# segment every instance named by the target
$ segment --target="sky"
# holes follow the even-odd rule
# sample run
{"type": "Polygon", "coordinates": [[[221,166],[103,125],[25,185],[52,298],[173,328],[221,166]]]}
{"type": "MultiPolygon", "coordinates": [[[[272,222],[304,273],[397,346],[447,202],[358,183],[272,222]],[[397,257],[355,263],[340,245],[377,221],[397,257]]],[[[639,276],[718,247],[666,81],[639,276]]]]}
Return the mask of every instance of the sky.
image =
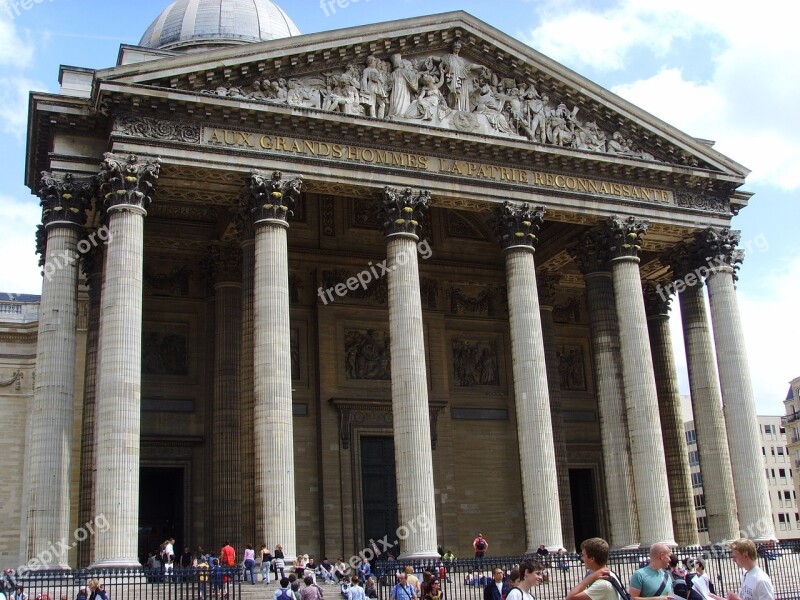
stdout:
{"type": "MultiPolygon", "coordinates": [[[[453,10],[468,12],[691,135],[716,142],[715,148],[752,170],[743,189],[755,193],[748,206],[733,221],[733,228],[741,230],[746,259],[739,273],[738,296],[758,414],[781,414],[789,380],[800,375],[797,346],[800,341],[800,249],[798,196],[800,191],[800,39],[790,1],[768,0],[755,3],[738,0],[505,0],[496,3],[483,0],[336,0],[278,0],[279,4],[305,34],[453,10]]],[[[169,0],[0,0],[0,145],[4,151],[0,167],[0,292],[40,294],[41,278],[34,250],[34,230],[41,217],[38,201],[23,184],[29,91],[57,92],[59,64],[101,69],[115,65],[120,43],[136,44],[149,24],[167,5],[169,0]]],[[[672,332],[682,394],[689,391],[677,301],[673,302],[672,332]]]]}

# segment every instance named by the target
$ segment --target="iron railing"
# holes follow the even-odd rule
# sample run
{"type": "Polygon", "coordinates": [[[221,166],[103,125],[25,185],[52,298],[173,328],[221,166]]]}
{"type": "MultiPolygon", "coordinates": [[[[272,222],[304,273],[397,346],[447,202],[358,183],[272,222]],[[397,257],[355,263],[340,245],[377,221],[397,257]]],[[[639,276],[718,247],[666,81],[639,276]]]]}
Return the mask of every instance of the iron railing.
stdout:
{"type": "Polygon", "coordinates": [[[91,580],[96,579],[102,584],[110,600],[241,600],[242,568],[238,567],[213,567],[209,569],[191,568],[168,571],[162,569],[56,570],[27,571],[13,576],[16,584],[23,585],[29,600],[73,600],[77,598],[81,589],[89,590],[91,580]]]}
{"type": "MultiPolygon", "coordinates": [[[[421,581],[423,571],[427,570],[439,577],[445,600],[482,600],[484,587],[492,581],[492,571],[498,567],[506,573],[519,564],[520,556],[478,558],[458,559],[450,561],[377,561],[375,570],[379,600],[388,600],[397,572],[410,564],[421,581]]],[[[790,542],[759,550],[758,564],[772,578],[776,600],[800,600],[800,542],[790,542]]],[[[533,591],[536,600],[563,600],[571,589],[585,576],[586,571],[578,554],[570,553],[559,555],[551,554],[546,557],[547,581],[533,591]]],[[[674,551],[680,559],[702,556],[706,559],[706,572],[712,579],[718,595],[725,597],[728,592],[739,592],[743,572],[732,561],[730,551],[725,547],[678,548],[674,551]]],[[[627,586],[634,571],[648,562],[647,551],[612,551],[608,566],[627,586]]]]}

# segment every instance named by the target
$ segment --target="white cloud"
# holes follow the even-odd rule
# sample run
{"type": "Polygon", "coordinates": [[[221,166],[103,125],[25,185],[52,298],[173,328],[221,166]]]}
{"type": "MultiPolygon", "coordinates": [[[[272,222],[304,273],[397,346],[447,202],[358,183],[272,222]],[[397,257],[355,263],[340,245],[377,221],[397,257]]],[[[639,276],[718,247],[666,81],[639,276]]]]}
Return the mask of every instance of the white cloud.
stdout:
{"type": "Polygon", "coordinates": [[[29,91],[47,89],[45,84],[23,77],[13,77],[0,77],[0,130],[13,136],[20,142],[24,141],[27,131],[27,127],[29,100],[29,91]]]}
{"type": "Polygon", "coordinates": [[[41,210],[35,198],[21,200],[5,195],[0,195],[0,212],[3,216],[3,234],[0,238],[0,256],[5,257],[4,266],[0,273],[0,292],[41,294],[41,280],[38,256],[34,254],[36,225],[41,222],[41,210]]]}
{"type": "MultiPolygon", "coordinates": [[[[18,67],[24,67],[29,65],[33,57],[34,51],[34,45],[28,35],[24,41],[17,31],[14,22],[4,17],[0,17],[0,65],[6,64],[18,67]]],[[[0,0],[1,5],[5,0],[0,0]]]]}

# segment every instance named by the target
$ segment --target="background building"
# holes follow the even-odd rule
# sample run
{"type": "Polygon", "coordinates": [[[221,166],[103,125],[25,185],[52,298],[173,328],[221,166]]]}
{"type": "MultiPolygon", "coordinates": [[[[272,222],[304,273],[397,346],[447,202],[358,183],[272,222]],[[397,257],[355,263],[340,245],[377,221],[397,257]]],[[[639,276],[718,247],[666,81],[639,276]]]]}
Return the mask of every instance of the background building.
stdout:
{"type": "MultiPolygon", "coordinates": [[[[782,419],[782,426],[785,430],[785,436],[790,466],[793,470],[796,475],[800,470],[800,376],[791,381],[784,403],[786,415],[782,419]]],[[[795,475],[795,497],[800,491],[800,477],[795,475]]]]}

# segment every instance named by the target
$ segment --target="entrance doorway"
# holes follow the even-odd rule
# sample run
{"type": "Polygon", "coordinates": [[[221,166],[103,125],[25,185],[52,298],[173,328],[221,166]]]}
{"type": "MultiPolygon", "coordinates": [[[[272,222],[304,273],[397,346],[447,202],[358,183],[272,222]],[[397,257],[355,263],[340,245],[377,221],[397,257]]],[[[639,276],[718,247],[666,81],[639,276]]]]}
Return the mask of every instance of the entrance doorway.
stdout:
{"type": "Polygon", "coordinates": [[[185,543],[183,522],[184,518],[184,483],[185,469],[181,467],[140,467],[139,505],[139,528],[138,551],[140,560],[146,561],[149,552],[157,552],[161,543],[170,537],[176,539],[175,554],[179,554],[185,543]]]}
{"type": "MultiPolygon", "coordinates": [[[[369,539],[380,540],[386,536],[387,543],[395,542],[398,525],[396,479],[393,437],[363,436],[361,440],[361,472],[363,507],[364,533],[363,548],[369,548],[369,539]]],[[[399,546],[385,549],[379,542],[378,549],[399,556],[399,546]]]]}
{"type": "Polygon", "coordinates": [[[599,537],[600,535],[597,513],[594,473],[593,469],[569,469],[570,497],[571,495],[573,524],[575,539],[575,548],[579,549],[582,541],[591,537],[599,537]]]}

